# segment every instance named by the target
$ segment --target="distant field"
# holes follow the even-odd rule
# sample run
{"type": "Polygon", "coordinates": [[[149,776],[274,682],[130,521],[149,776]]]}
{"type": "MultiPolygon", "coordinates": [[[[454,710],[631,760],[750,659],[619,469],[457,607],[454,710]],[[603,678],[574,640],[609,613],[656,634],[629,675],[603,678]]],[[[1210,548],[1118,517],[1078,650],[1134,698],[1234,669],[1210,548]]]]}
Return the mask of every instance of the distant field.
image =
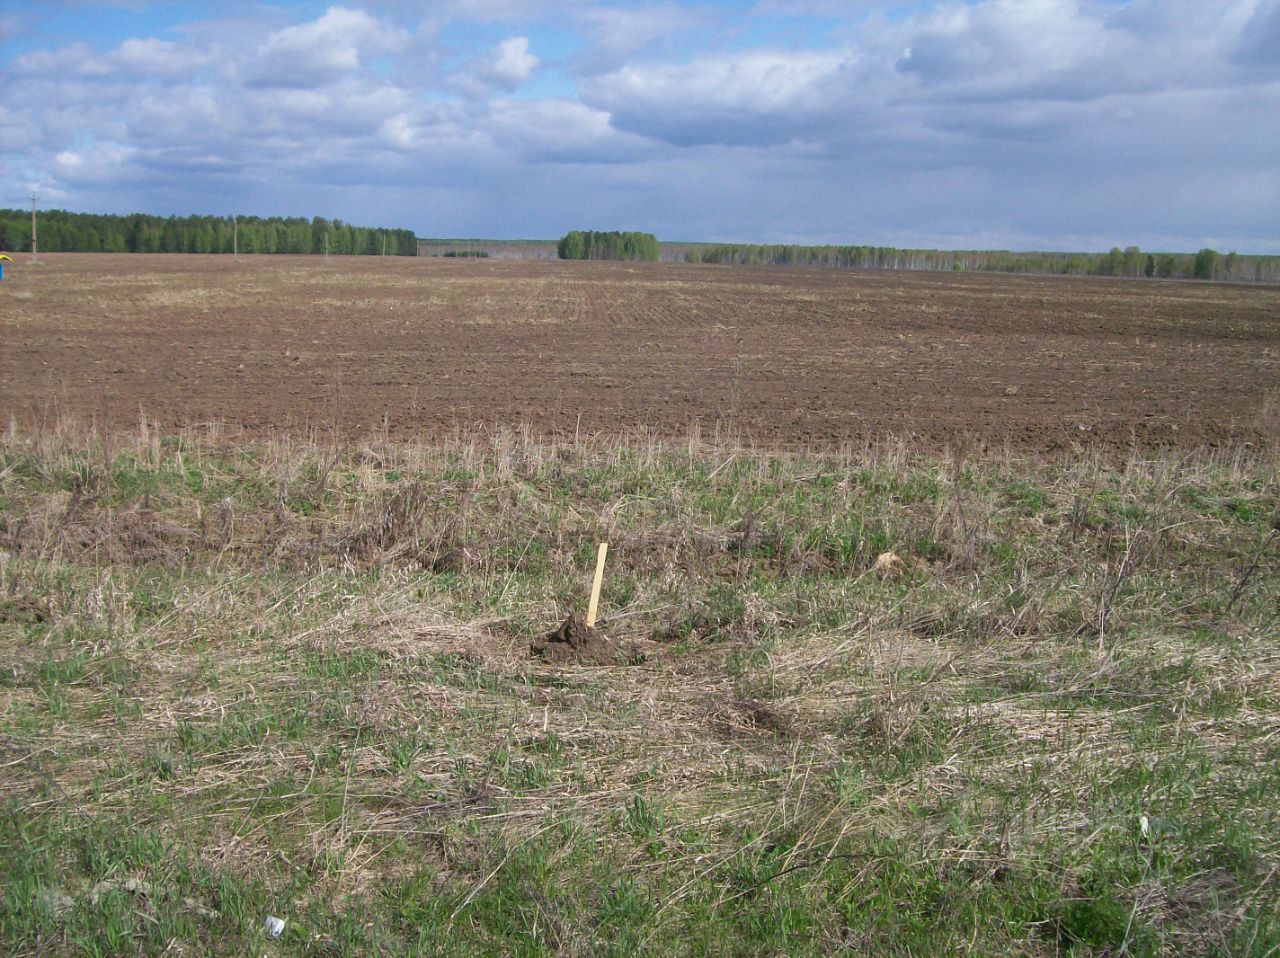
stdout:
{"type": "Polygon", "coordinates": [[[408,258],[227,257],[63,254],[12,266],[0,290],[0,416],[28,426],[62,414],[112,427],[135,425],[142,414],[166,428],[212,421],[252,431],[319,428],[349,437],[384,430],[393,437],[451,434],[474,425],[524,425],[549,437],[647,427],[678,436],[695,427],[769,445],[829,445],[897,434],[932,449],[960,441],[1047,452],[1083,444],[1192,446],[1266,438],[1280,426],[1280,288],[1140,281],[785,269],[408,258]]]}

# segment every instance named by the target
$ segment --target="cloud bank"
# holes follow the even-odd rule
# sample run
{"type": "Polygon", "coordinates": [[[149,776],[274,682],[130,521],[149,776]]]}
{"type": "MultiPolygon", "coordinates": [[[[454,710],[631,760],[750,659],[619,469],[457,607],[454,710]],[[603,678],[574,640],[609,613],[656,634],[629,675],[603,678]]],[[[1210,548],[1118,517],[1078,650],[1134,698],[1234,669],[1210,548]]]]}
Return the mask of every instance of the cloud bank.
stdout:
{"type": "Polygon", "coordinates": [[[928,3],[526,2],[286,4],[54,3],[41,14],[5,14],[4,97],[0,102],[1,203],[17,206],[33,187],[46,205],[106,212],[316,214],[416,229],[421,236],[555,237],[569,228],[642,229],[673,239],[1092,249],[1135,243],[1153,249],[1219,248],[1280,253],[1280,0],[984,0],[928,3]],[[100,29],[76,26],[91,7],[100,29]],[[175,21],[174,6],[205,15],[175,21]]]}

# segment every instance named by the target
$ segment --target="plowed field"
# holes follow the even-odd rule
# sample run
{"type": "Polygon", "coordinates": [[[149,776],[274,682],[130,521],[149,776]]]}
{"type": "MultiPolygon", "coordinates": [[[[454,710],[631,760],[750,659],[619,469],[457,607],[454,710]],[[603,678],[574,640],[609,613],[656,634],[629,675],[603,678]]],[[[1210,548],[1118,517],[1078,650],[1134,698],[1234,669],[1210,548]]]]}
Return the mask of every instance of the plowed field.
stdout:
{"type": "Polygon", "coordinates": [[[627,264],[368,258],[63,255],[12,263],[0,288],[0,416],[25,427],[64,414],[110,427],[131,427],[141,415],[169,427],[214,422],[253,431],[316,428],[350,436],[386,429],[393,437],[435,434],[479,424],[514,424],[560,435],[645,427],[682,435],[694,424],[766,444],[797,445],[903,435],[927,446],[970,440],[1044,451],[1091,443],[1189,446],[1260,439],[1280,429],[1280,288],[1130,280],[627,264]]]}

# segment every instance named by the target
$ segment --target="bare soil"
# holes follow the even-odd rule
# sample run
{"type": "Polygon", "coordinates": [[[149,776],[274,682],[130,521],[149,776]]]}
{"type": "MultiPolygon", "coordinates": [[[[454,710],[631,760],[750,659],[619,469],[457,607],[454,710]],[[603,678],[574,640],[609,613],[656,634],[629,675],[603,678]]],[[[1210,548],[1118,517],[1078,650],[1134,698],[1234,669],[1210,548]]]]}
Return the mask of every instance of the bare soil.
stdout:
{"type": "Polygon", "coordinates": [[[630,664],[643,660],[643,654],[635,647],[612,641],[599,630],[587,624],[587,617],[582,612],[574,612],[557,628],[544,636],[540,636],[531,643],[530,652],[535,656],[554,663],[588,665],[607,665],[630,664]]]}
{"type": "Polygon", "coordinates": [[[695,427],[773,446],[859,442],[893,434],[929,447],[968,441],[1046,452],[1085,444],[1191,447],[1257,440],[1280,432],[1280,289],[1163,281],[634,264],[432,259],[59,254],[13,264],[0,288],[0,416],[25,428],[66,414],[108,428],[136,426],[141,415],[168,428],[215,422],[248,431],[313,430],[349,437],[385,431],[393,437],[432,436],[482,425],[515,425],[558,436],[646,428],[676,435],[695,427]]]}

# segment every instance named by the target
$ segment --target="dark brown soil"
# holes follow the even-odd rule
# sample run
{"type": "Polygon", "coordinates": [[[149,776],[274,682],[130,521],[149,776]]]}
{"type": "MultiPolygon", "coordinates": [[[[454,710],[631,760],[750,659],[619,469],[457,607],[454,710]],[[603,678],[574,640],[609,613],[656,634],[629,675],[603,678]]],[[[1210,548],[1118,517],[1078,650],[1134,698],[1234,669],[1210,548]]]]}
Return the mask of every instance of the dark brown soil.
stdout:
{"type": "Polygon", "coordinates": [[[692,428],[768,445],[807,446],[903,437],[926,449],[961,444],[999,444],[1036,453],[1096,444],[1107,447],[1220,445],[1280,435],[1280,288],[1164,281],[666,265],[394,258],[61,254],[13,264],[0,288],[0,422],[28,427],[67,415],[111,428],[136,428],[141,415],[165,428],[212,423],[252,433],[304,429],[351,439],[385,431],[391,438],[424,438],[482,426],[527,426],[537,434],[559,437],[646,428],[681,438],[692,428]]]}
{"type": "Polygon", "coordinates": [[[535,639],[531,645],[532,654],[552,663],[586,665],[608,665],[635,664],[643,658],[635,647],[612,641],[598,630],[588,625],[584,614],[575,611],[559,627],[546,635],[535,639]]]}

